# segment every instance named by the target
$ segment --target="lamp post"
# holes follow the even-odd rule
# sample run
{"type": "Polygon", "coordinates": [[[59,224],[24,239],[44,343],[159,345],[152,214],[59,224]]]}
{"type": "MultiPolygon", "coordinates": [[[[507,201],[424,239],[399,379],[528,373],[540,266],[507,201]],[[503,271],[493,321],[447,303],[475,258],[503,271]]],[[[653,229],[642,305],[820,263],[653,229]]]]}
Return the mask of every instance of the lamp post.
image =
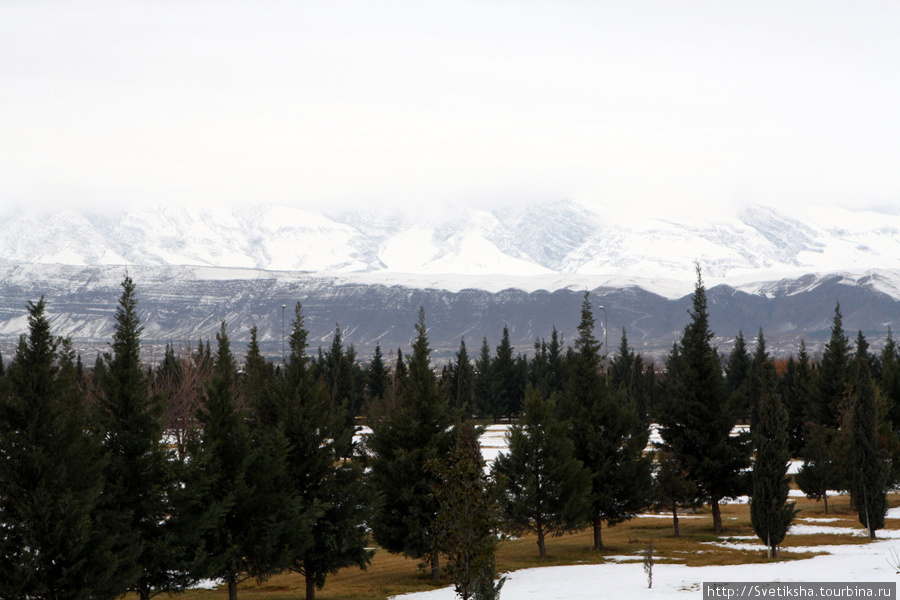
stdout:
{"type": "Polygon", "coordinates": [[[604,374],[608,375],[608,314],[606,308],[602,305],[598,305],[598,309],[604,311],[604,374]]]}
{"type": "Polygon", "coordinates": [[[282,307],[282,369],[284,368],[285,360],[285,314],[286,304],[282,304],[281,309],[282,307]]]}

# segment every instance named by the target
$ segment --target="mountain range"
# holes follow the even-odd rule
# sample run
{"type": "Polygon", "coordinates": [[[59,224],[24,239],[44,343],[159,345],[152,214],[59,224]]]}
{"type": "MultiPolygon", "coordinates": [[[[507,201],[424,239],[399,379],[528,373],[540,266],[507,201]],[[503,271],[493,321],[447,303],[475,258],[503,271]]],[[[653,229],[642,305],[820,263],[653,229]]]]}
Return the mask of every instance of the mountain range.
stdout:
{"type": "Polygon", "coordinates": [[[302,301],[313,340],[327,340],[339,323],[346,340],[368,350],[377,342],[389,348],[407,345],[418,304],[431,311],[434,348],[448,355],[464,336],[472,354],[485,336],[494,345],[505,323],[520,351],[528,352],[535,339],[548,336],[555,325],[565,337],[573,334],[583,293],[587,289],[606,312],[597,315],[614,350],[623,326],[636,350],[662,354],[683,328],[698,265],[710,292],[712,324],[725,348],[739,329],[752,338],[761,326],[774,345],[790,352],[803,336],[813,346],[828,332],[835,303],[841,301],[847,330],[863,329],[877,343],[900,315],[900,214],[893,210],[859,211],[832,208],[790,212],[770,207],[750,207],[729,216],[646,217],[600,210],[567,201],[518,207],[403,212],[373,209],[326,213],[273,205],[231,208],[157,207],[101,215],[67,211],[38,215],[21,211],[0,216],[0,347],[6,352],[25,327],[24,301],[47,295],[58,332],[96,347],[110,332],[118,285],[127,269],[137,283],[148,341],[184,341],[211,337],[222,318],[234,326],[239,341],[255,323],[273,355],[280,354],[281,306],[302,301]]]}

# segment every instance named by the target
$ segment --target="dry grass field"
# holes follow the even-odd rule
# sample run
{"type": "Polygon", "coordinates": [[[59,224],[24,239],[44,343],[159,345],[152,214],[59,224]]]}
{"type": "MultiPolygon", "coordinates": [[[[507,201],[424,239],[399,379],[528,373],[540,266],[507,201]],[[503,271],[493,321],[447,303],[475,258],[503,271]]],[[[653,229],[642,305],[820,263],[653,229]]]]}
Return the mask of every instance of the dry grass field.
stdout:
{"type": "MultiPolygon", "coordinates": [[[[763,550],[727,547],[729,542],[736,546],[745,546],[754,541],[748,506],[744,504],[728,504],[723,507],[724,533],[716,534],[712,528],[712,520],[708,510],[701,510],[680,520],[681,538],[673,537],[671,515],[645,516],[603,531],[605,551],[591,552],[591,534],[588,530],[547,540],[549,559],[540,561],[535,538],[530,536],[503,541],[498,554],[498,571],[503,572],[534,567],[630,560],[641,561],[640,554],[652,539],[655,561],[674,562],[691,566],[760,563],[769,561],[763,550]]],[[[433,583],[415,561],[377,550],[368,570],[346,569],[328,579],[326,586],[316,594],[319,600],[384,600],[393,595],[448,586],[450,582],[433,583]]],[[[239,597],[246,600],[294,600],[304,597],[305,583],[300,575],[289,573],[273,577],[265,582],[247,582],[240,587],[239,597]]],[[[780,560],[796,560],[816,555],[815,547],[867,543],[867,537],[845,534],[818,533],[814,534],[788,534],[780,560]],[[799,547],[800,552],[790,550],[799,547]]],[[[846,496],[831,498],[829,505],[829,526],[862,530],[846,496]]],[[[822,504],[799,498],[796,504],[801,511],[794,523],[803,524],[806,519],[826,518],[822,504]]],[[[193,590],[177,596],[186,600],[210,600],[223,597],[225,590],[193,590]]],[[[900,519],[888,519],[886,529],[900,529],[900,519]]],[[[891,494],[890,507],[900,506],[900,494],[891,494]]]]}

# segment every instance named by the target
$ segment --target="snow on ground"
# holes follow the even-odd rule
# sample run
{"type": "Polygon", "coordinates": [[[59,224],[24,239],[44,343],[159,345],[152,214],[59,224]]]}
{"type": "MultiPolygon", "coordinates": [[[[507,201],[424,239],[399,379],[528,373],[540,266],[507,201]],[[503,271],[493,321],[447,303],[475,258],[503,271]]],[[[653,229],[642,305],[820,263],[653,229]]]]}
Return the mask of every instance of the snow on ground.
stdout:
{"type": "MultiPolygon", "coordinates": [[[[509,573],[500,598],[520,600],[594,600],[598,598],[627,598],[635,600],[695,599],[702,598],[702,583],[710,582],[896,582],[900,576],[890,563],[895,563],[894,556],[900,546],[900,530],[879,531],[880,540],[864,544],[805,547],[791,549],[800,552],[825,552],[829,553],[807,559],[775,562],[766,564],[691,567],[675,564],[656,564],[653,568],[653,587],[648,589],[646,574],[639,556],[609,556],[610,563],[595,565],[581,565],[527,569],[509,573]]],[[[816,526],[797,524],[789,535],[824,533],[862,535],[864,530],[845,527],[816,526]]],[[[437,590],[396,596],[398,600],[451,600],[456,597],[451,586],[437,590]]],[[[754,539],[743,542],[726,541],[709,543],[712,549],[718,546],[764,552],[764,547],[754,539]]],[[[889,510],[888,518],[900,518],[900,507],[889,510]]],[[[806,519],[820,523],[826,519],[806,519]]]]}

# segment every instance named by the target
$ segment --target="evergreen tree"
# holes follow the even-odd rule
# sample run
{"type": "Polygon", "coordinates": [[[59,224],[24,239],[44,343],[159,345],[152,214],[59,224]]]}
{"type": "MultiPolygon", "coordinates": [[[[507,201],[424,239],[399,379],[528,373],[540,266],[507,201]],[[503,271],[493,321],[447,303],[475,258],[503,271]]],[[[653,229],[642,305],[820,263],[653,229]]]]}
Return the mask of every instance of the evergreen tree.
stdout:
{"type": "Polygon", "coordinates": [[[680,537],[678,506],[696,506],[703,501],[698,502],[698,488],[689,478],[688,474],[681,463],[672,453],[664,451],[656,451],[655,457],[653,495],[656,506],[666,510],[671,510],[673,518],[673,537],[680,537]]]}
{"type": "Polygon", "coordinates": [[[285,482],[283,466],[289,446],[278,430],[266,436],[255,435],[248,425],[245,411],[239,407],[236,396],[235,365],[224,321],[216,338],[218,345],[212,372],[198,415],[202,428],[199,435],[190,444],[191,470],[187,485],[194,502],[188,516],[203,526],[199,534],[200,546],[206,552],[199,570],[206,577],[223,579],[227,585],[229,600],[237,600],[237,583],[248,578],[264,579],[288,566],[284,550],[294,532],[296,524],[296,505],[292,496],[284,494],[285,482]]]}
{"type": "Polygon", "coordinates": [[[742,331],[738,331],[734,345],[725,365],[725,392],[730,401],[739,411],[741,417],[750,418],[751,410],[749,404],[748,383],[752,361],[742,331]]]}
{"type": "Polygon", "coordinates": [[[173,534],[169,519],[174,509],[170,502],[177,482],[170,452],[163,439],[164,427],[162,398],[150,394],[148,381],[140,364],[140,335],[143,330],[136,311],[137,301],[134,282],[127,275],[121,285],[123,290],[115,317],[116,323],[113,336],[112,353],[105,355],[98,414],[103,434],[103,449],[106,456],[104,507],[115,517],[107,521],[110,526],[116,526],[123,543],[115,551],[128,567],[133,582],[128,588],[145,600],[158,593],[176,591],[191,583],[177,559],[182,550],[173,534]]]}
{"type": "Polygon", "coordinates": [[[523,387],[513,355],[513,348],[510,343],[508,326],[504,325],[501,342],[497,347],[491,370],[493,377],[493,413],[495,417],[507,415],[511,417],[519,412],[522,403],[523,387]]]}
{"type": "Polygon", "coordinates": [[[632,349],[628,345],[627,333],[625,328],[623,328],[618,353],[611,362],[609,371],[610,381],[614,389],[625,391],[629,391],[633,381],[634,377],[633,373],[635,369],[640,369],[639,359],[632,349]]]}
{"type": "Polygon", "coordinates": [[[789,446],[792,456],[801,456],[802,450],[805,443],[805,427],[809,410],[810,397],[812,382],[812,372],[808,354],[805,345],[805,341],[801,340],[797,361],[791,357],[788,362],[786,372],[780,386],[782,395],[788,415],[789,446]]]}
{"type": "Polygon", "coordinates": [[[389,369],[384,361],[384,357],[379,343],[376,345],[372,360],[369,366],[367,374],[367,386],[368,392],[367,396],[370,404],[376,399],[380,399],[384,398],[389,384],[389,369]]]}
{"type": "Polygon", "coordinates": [[[497,457],[493,466],[494,477],[500,482],[503,501],[503,517],[506,530],[515,535],[530,531],[536,533],[540,559],[547,558],[545,539],[547,535],[554,536],[579,529],[585,525],[590,513],[589,495],[591,487],[591,474],[574,455],[574,445],[566,434],[566,424],[555,416],[555,399],[541,397],[536,390],[530,387],[526,394],[523,416],[507,431],[508,452],[497,457]]]}
{"type": "Polygon", "coordinates": [[[757,421],[754,430],[756,453],[752,474],[753,488],[750,505],[751,521],[755,533],[768,548],[770,558],[779,557],[778,548],[785,536],[797,511],[794,507],[795,503],[788,503],[789,484],[786,473],[790,456],[787,431],[788,423],[787,413],[776,391],[775,366],[767,360],[754,367],[755,386],[759,391],[759,401],[757,405],[757,421]]]}
{"type": "Polygon", "coordinates": [[[425,468],[429,461],[444,457],[453,445],[455,435],[451,428],[456,420],[438,384],[431,366],[424,310],[420,308],[407,382],[397,404],[382,419],[371,423],[372,433],[368,439],[371,469],[370,478],[383,501],[371,524],[375,538],[386,550],[415,558],[424,558],[430,561],[433,579],[440,578],[438,537],[434,525],[439,508],[431,489],[437,475],[425,468]]]}
{"type": "Polygon", "coordinates": [[[436,522],[441,552],[447,557],[446,572],[460,598],[464,600],[498,596],[504,577],[495,585],[496,569],[496,552],[499,540],[498,535],[500,523],[495,485],[484,473],[484,463],[478,442],[478,433],[472,422],[467,420],[461,424],[456,445],[446,458],[431,465],[438,477],[432,488],[440,507],[436,522]]]}
{"type": "Polygon", "coordinates": [[[880,383],[881,397],[883,398],[886,409],[887,417],[891,424],[891,430],[896,431],[900,430],[900,356],[896,342],[893,338],[891,329],[889,328],[885,345],[880,355],[881,369],[882,374],[880,383]]]}
{"type": "Polygon", "coordinates": [[[494,398],[495,392],[495,378],[493,370],[493,362],[489,345],[486,337],[484,337],[479,356],[475,364],[475,375],[476,415],[483,417],[492,417],[496,418],[497,414],[494,398]]]}
{"type": "Polygon", "coordinates": [[[28,335],[22,335],[6,376],[8,380],[0,400],[0,520],[3,532],[0,539],[0,598],[69,599],[112,599],[121,595],[134,580],[133,572],[126,574],[114,549],[120,542],[117,532],[106,527],[108,514],[102,504],[104,461],[97,437],[89,434],[90,424],[75,380],[73,358],[51,335],[45,300],[41,298],[37,303],[28,303],[28,335]]]}
{"type": "Polygon", "coordinates": [[[875,539],[877,530],[883,528],[887,509],[886,495],[889,471],[886,454],[880,446],[877,434],[877,404],[875,387],[872,381],[869,363],[866,353],[867,345],[860,331],[856,363],[857,370],[851,420],[852,432],[852,443],[851,447],[852,463],[851,491],[859,514],[859,522],[868,529],[870,539],[875,539]]]}
{"type": "Polygon", "coordinates": [[[761,371],[770,360],[769,354],[766,349],[766,344],[762,329],[760,328],[757,340],[756,348],[750,365],[747,389],[748,402],[750,409],[750,421],[751,431],[755,428],[755,424],[758,417],[758,407],[763,390],[761,388],[764,378],[761,371]]]}
{"type": "Polygon", "coordinates": [[[711,506],[715,531],[722,532],[722,523],[719,503],[722,499],[741,495],[745,486],[741,473],[749,464],[749,446],[745,435],[730,436],[736,421],[736,413],[726,398],[719,357],[711,342],[713,335],[710,331],[706,295],[698,267],[691,319],[669,362],[669,392],[658,412],[660,431],[665,449],[673,454],[682,463],[702,495],[711,506]]]}
{"type": "Polygon", "coordinates": [[[574,353],[568,367],[568,383],[560,408],[561,415],[569,421],[569,434],[574,443],[575,455],[591,474],[590,515],[594,536],[593,550],[603,550],[602,527],[604,522],[611,526],[632,518],[649,504],[651,461],[642,455],[649,438],[649,429],[644,426],[633,405],[626,400],[623,391],[612,395],[600,371],[600,344],[593,335],[594,323],[588,292],[585,293],[574,353]]]}
{"type": "Polygon", "coordinates": [[[849,341],[843,331],[841,312],[839,302],[835,308],[830,340],[826,345],[818,372],[813,385],[810,407],[810,420],[826,427],[836,430],[840,423],[842,405],[848,396],[850,380],[850,350],[849,341]]]}
{"type": "Polygon", "coordinates": [[[307,600],[314,600],[316,589],[324,586],[327,576],[349,566],[367,567],[372,554],[366,548],[366,522],[370,519],[373,500],[370,488],[364,484],[361,458],[355,454],[352,437],[355,430],[347,427],[344,415],[330,412],[327,396],[320,393],[308,366],[306,342],[308,335],[305,329],[302,307],[298,302],[292,324],[290,354],[287,359],[287,376],[281,383],[281,423],[290,448],[287,458],[288,485],[301,498],[300,525],[308,534],[293,540],[289,568],[305,576],[307,600]]]}
{"type": "Polygon", "coordinates": [[[464,339],[460,343],[460,347],[456,357],[455,369],[453,385],[454,397],[453,407],[465,415],[470,415],[474,409],[475,399],[475,374],[474,369],[470,361],[464,339]]]}
{"type": "Polygon", "coordinates": [[[794,481],[807,498],[824,501],[825,514],[828,515],[828,491],[840,488],[842,477],[841,469],[835,450],[837,446],[835,440],[836,434],[835,430],[816,423],[808,423],[806,427],[805,444],[803,451],[803,463],[794,477],[794,481]]]}

